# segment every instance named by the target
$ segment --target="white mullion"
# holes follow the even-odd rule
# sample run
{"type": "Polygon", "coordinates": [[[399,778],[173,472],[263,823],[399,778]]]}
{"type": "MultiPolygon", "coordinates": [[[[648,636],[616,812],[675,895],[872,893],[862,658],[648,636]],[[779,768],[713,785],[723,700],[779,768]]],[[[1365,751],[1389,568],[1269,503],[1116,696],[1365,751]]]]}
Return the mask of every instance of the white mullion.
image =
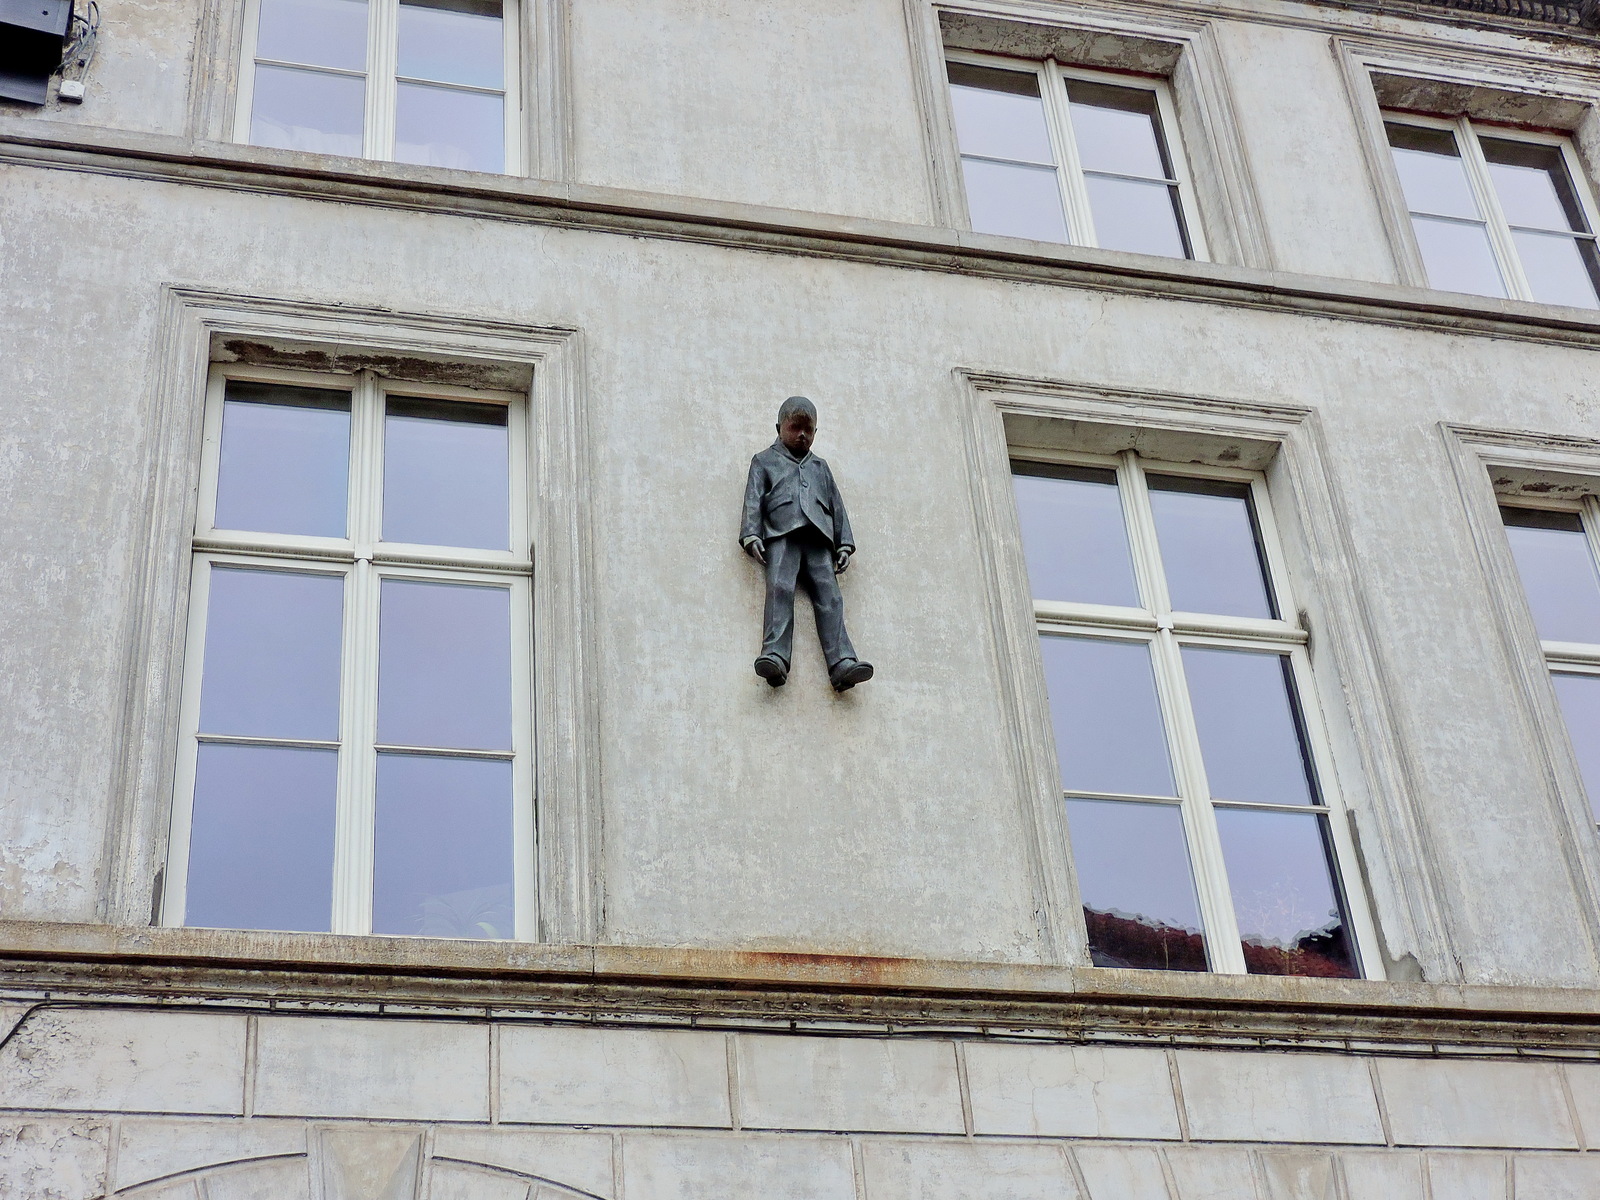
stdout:
{"type": "Polygon", "coordinates": [[[374,375],[364,371],[352,394],[350,497],[348,522],[356,560],[348,577],[341,676],[341,751],[335,845],[334,932],[368,933],[371,923],[374,810],[379,581],[371,559],[381,513],[382,398],[374,375]]]}
{"type": "Polygon", "coordinates": [[[1064,203],[1069,243],[1092,247],[1097,245],[1086,185],[1071,126],[1070,106],[1065,87],[1065,75],[1059,63],[1052,58],[1045,60],[1040,82],[1047,127],[1057,165],[1058,187],[1064,203]]]}
{"type": "Polygon", "coordinates": [[[398,43],[398,0],[369,0],[369,20],[367,62],[366,112],[364,127],[364,155],[374,159],[393,159],[398,43]]]}
{"type": "Polygon", "coordinates": [[[220,450],[227,378],[219,372],[213,372],[208,381],[206,395],[206,409],[203,416],[200,483],[197,501],[195,534],[198,538],[213,531],[219,478],[220,450]]]}
{"type": "Polygon", "coordinates": [[[255,59],[258,42],[259,10],[260,0],[246,0],[243,17],[239,80],[236,91],[233,121],[233,141],[245,144],[249,143],[252,120],[253,96],[256,70],[255,59]]]}
{"type": "Polygon", "coordinates": [[[1509,224],[1499,203],[1476,132],[1468,118],[1463,116],[1453,124],[1459,153],[1478,203],[1495,256],[1499,259],[1503,279],[1511,298],[1532,300],[1532,293],[1511,236],[1509,224]]]}
{"type": "Polygon", "coordinates": [[[1288,572],[1282,557],[1269,494],[1264,478],[1258,475],[1250,479],[1250,502],[1251,514],[1264,561],[1261,566],[1267,577],[1265,581],[1277,613],[1277,620],[1297,628],[1298,612],[1295,599],[1290,589],[1288,572]]]}
{"type": "Polygon", "coordinates": [[[1211,970],[1223,973],[1244,973],[1245,967],[1215,820],[1211,807],[1181,657],[1181,648],[1176,637],[1148,487],[1136,451],[1123,451],[1118,476],[1140,590],[1156,616],[1157,631],[1151,643],[1152,661],[1186,839],[1211,970]]]}
{"type": "Polygon", "coordinates": [[[532,642],[531,581],[522,577],[511,584],[511,617],[512,745],[514,756],[512,763],[513,908],[513,937],[526,941],[539,940],[536,869],[537,829],[535,808],[534,729],[532,718],[532,642]]]}
{"type": "Polygon", "coordinates": [[[1587,537],[1593,563],[1597,573],[1600,573],[1600,497],[1592,494],[1584,496],[1581,502],[1580,521],[1587,537]]]}
{"type": "Polygon", "coordinates": [[[1169,85],[1163,79],[1154,88],[1159,126],[1158,134],[1167,153],[1170,169],[1177,186],[1180,217],[1191,258],[1198,261],[1209,261],[1209,251],[1189,170],[1169,85]]]}
{"type": "Polygon", "coordinates": [[[520,49],[523,25],[522,5],[520,0],[504,0],[502,7],[503,81],[505,112],[505,137],[504,158],[505,174],[520,175],[526,174],[523,151],[525,132],[525,94],[528,89],[523,86],[520,49]]]}
{"type": "Polygon", "coordinates": [[[177,758],[160,920],[164,926],[182,926],[185,920],[187,875],[197,770],[200,703],[211,564],[209,556],[196,555],[192,558],[191,581],[180,705],[180,740],[177,758]]]}

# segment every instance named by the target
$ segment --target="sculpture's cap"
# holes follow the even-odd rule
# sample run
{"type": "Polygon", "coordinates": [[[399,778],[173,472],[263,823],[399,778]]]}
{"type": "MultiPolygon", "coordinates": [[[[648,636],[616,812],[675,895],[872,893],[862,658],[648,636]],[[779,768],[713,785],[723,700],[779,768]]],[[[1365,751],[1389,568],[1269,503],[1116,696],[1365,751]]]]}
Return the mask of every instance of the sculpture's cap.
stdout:
{"type": "Polygon", "coordinates": [[[804,413],[809,416],[815,425],[818,419],[816,408],[808,398],[796,395],[788,397],[780,407],[777,421],[781,424],[791,416],[797,413],[804,413]]]}

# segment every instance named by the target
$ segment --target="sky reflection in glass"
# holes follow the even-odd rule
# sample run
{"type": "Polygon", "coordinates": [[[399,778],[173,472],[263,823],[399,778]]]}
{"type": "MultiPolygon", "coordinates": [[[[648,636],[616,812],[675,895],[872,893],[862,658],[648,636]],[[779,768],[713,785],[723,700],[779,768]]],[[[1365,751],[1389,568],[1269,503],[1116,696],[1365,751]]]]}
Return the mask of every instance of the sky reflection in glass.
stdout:
{"type": "Polygon", "coordinates": [[[1501,509],[1510,545],[1541,640],[1600,643],[1600,576],[1578,513],[1507,507],[1501,509]]]}
{"type": "Polygon", "coordinates": [[[1063,785],[1068,791],[1167,796],[1176,795],[1147,643],[1044,635],[1041,647],[1063,785]]]}
{"type": "Polygon", "coordinates": [[[1266,618],[1274,616],[1246,484],[1151,474],[1146,477],[1172,607],[1175,611],[1266,618]]]}
{"type": "Polygon", "coordinates": [[[1182,648],[1184,668],[1201,745],[1203,763],[1212,798],[1260,803],[1311,804],[1316,802],[1309,777],[1310,772],[1290,694],[1286,659],[1280,654],[1190,646],[1182,648]]]}
{"type": "Polygon", "coordinates": [[[495,405],[455,403],[389,397],[384,426],[383,537],[385,541],[502,550],[509,548],[509,444],[506,408],[495,405]]]}
{"type": "Polygon", "coordinates": [[[1555,672],[1552,678],[1592,810],[1596,819],[1600,822],[1600,676],[1555,672]]]}
{"type": "Polygon", "coordinates": [[[513,936],[512,897],[513,872],[512,771],[511,762],[392,754],[378,755],[373,932],[383,934],[505,939],[513,936]]]}
{"type": "Polygon", "coordinates": [[[348,392],[229,381],[223,409],[217,494],[213,526],[218,529],[341,538],[346,535],[351,398],[348,392]]]}
{"type": "Polygon", "coordinates": [[[510,593],[508,588],[384,579],[381,590],[379,651],[378,740],[381,744],[460,749],[510,750],[511,746],[510,593]]]}
{"type": "Polygon", "coordinates": [[[328,932],[331,923],[333,850],[338,752],[333,750],[204,744],[199,747],[191,827],[185,923],[192,927],[328,932]]]}
{"type": "Polygon", "coordinates": [[[1114,471],[1029,463],[1017,463],[1012,475],[1032,595],[1037,599],[1135,607],[1139,604],[1122,505],[1114,471]]]}

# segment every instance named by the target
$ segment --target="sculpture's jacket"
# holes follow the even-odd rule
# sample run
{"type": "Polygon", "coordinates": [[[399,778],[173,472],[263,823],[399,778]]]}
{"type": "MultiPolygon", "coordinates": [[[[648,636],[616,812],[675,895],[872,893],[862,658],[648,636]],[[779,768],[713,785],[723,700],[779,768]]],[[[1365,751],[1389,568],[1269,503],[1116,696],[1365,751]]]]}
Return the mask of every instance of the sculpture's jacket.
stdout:
{"type": "Polygon", "coordinates": [[[845,507],[826,461],[809,452],[803,460],[796,460],[779,440],[752,457],[743,510],[740,542],[755,536],[766,540],[784,536],[811,524],[835,549],[855,547],[845,507]]]}

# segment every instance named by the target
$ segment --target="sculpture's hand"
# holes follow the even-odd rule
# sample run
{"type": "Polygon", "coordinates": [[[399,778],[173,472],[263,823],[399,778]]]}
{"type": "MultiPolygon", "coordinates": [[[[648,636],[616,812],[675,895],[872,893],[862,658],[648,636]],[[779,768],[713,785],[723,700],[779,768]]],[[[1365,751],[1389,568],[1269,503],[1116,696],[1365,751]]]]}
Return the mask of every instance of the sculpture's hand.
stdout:
{"type": "Polygon", "coordinates": [[[834,570],[836,575],[844,573],[848,566],[852,552],[850,549],[840,549],[835,552],[834,570]]]}
{"type": "Polygon", "coordinates": [[[748,555],[764,566],[767,562],[764,541],[758,537],[753,537],[742,543],[743,548],[748,555]]]}

